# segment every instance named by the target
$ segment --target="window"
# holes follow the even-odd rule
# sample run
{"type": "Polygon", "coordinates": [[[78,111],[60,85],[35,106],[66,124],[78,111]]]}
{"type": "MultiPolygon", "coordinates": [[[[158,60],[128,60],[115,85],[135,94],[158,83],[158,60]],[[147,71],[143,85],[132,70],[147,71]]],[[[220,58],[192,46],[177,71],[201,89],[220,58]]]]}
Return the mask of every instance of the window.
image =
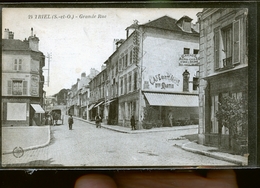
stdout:
{"type": "Polygon", "coordinates": [[[126,95],[127,91],[127,76],[125,76],[124,81],[124,92],[126,95]]]}
{"type": "Polygon", "coordinates": [[[131,75],[129,75],[128,83],[129,81],[128,85],[129,83],[129,92],[131,92],[132,87],[131,89],[132,82],[131,75]]]}
{"type": "Polygon", "coordinates": [[[183,92],[188,92],[189,90],[189,81],[190,73],[186,70],[185,70],[182,75],[183,75],[183,92]]]}
{"type": "Polygon", "coordinates": [[[211,99],[211,131],[210,129],[211,133],[218,133],[219,131],[218,132],[219,127],[218,126],[218,122],[216,117],[216,113],[218,110],[219,96],[218,95],[212,96],[211,99]]]}
{"type": "Polygon", "coordinates": [[[19,63],[17,59],[14,60],[14,65],[13,69],[17,71],[23,70],[22,69],[22,59],[19,59],[19,63]]]}
{"type": "Polygon", "coordinates": [[[190,54],[190,49],[188,48],[184,48],[184,54],[190,54]]]}
{"type": "Polygon", "coordinates": [[[134,72],[134,88],[132,89],[136,90],[137,88],[137,72],[134,72]]]}
{"type": "Polygon", "coordinates": [[[214,53],[215,65],[215,69],[222,69],[231,68],[235,66],[233,65],[240,63],[240,21],[238,20],[225,27],[221,28],[216,28],[214,34],[214,53]]]}
{"type": "Polygon", "coordinates": [[[130,54],[130,64],[134,63],[133,62],[133,51],[131,49],[130,54]]]}
{"type": "Polygon", "coordinates": [[[7,91],[8,95],[27,95],[27,81],[17,80],[9,80],[8,83],[8,87],[7,91]]]}
{"type": "Polygon", "coordinates": [[[193,52],[193,54],[198,54],[199,52],[199,50],[198,49],[194,49],[193,52]]]}
{"type": "Polygon", "coordinates": [[[121,89],[120,93],[122,96],[123,92],[123,79],[121,77],[120,83],[120,87],[121,89]]]}

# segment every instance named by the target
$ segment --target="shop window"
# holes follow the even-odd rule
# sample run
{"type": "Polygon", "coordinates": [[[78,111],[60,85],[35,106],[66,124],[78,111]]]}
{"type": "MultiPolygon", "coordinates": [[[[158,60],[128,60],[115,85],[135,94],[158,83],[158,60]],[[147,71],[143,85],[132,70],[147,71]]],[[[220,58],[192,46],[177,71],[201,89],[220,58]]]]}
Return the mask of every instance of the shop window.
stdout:
{"type": "Polygon", "coordinates": [[[219,96],[217,95],[213,96],[211,98],[211,133],[218,133],[218,122],[216,116],[216,112],[217,114],[218,108],[219,96]]]}
{"type": "Polygon", "coordinates": [[[216,28],[214,34],[214,49],[215,69],[218,70],[225,69],[234,67],[234,65],[240,63],[240,21],[238,20],[233,23],[225,27],[221,28],[216,28]]]}
{"type": "Polygon", "coordinates": [[[184,48],[184,54],[190,54],[190,49],[188,48],[184,48]]]}
{"type": "Polygon", "coordinates": [[[188,92],[189,90],[189,82],[190,74],[186,69],[182,75],[183,75],[183,92],[188,92]]]}

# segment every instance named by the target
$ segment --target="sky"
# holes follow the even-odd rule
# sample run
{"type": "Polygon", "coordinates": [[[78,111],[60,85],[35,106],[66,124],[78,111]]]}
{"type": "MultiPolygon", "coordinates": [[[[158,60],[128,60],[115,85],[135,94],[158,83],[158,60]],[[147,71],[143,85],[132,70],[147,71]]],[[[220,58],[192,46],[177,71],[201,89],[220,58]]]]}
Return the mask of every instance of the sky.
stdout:
{"type": "Polygon", "coordinates": [[[113,43],[114,39],[126,39],[126,33],[125,29],[132,24],[134,20],[138,20],[139,24],[143,24],[166,15],[176,19],[180,18],[184,15],[190,16],[195,24],[197,20],[197,13],[202,11],[202,9],[160,8],[3,8],[2,13],[2,34],[5,28],[7,28],[14,33],[14,39],[18,39],[23,40],[31,35],[31,28],[33,28],[33,33],[40,39],[39,46],[39,50],[46,56],[50,55],[50,67],[48,67],[48,60],[46,57],[44,71],[45,81],[48,81],[48,73],[47,69],[49,69],[49,86],[47,84],[43,87],[48,96],[58,93],[62,88],[70,89],[72,85],[76,83],[82,72],[86,72],[87,76],[90,72],[90,68],[94,68],[100,71],[102,65],[109,57],[113,52],[113,43]]]}

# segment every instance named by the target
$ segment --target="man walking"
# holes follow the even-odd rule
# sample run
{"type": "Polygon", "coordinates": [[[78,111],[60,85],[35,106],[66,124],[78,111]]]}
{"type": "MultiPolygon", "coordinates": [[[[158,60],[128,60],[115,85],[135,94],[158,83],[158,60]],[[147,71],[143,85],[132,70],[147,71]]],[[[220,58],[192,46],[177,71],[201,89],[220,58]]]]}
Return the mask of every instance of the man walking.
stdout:
{"type": "Polygon", "coordinates": [[[101,128],[101,122],[102,120],[100,115],[98,113],[95,118],[96,126],[96,128],[101,128]]]}
{"type": "Polygon", "coordinates": [[[73,118],[71,114],[70,115],[69,119],[68,117],[69,130],[72,130],[73,118]]]}

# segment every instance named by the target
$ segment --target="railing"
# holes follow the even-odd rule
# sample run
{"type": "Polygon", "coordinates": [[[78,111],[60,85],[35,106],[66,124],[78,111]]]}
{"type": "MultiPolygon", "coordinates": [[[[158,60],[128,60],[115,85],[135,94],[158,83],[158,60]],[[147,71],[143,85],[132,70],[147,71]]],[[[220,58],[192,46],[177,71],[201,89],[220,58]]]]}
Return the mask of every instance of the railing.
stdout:
{"type": "Polygon", "coordinates": [[[223,68],[232,68],[233,67],[232,60],[232,56],[224,59],[223,60],[223,68]]]}

